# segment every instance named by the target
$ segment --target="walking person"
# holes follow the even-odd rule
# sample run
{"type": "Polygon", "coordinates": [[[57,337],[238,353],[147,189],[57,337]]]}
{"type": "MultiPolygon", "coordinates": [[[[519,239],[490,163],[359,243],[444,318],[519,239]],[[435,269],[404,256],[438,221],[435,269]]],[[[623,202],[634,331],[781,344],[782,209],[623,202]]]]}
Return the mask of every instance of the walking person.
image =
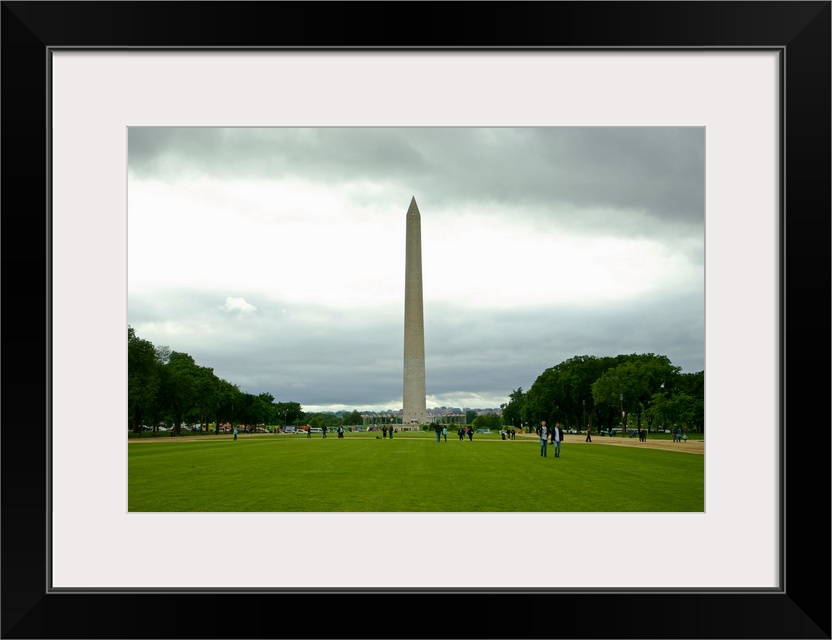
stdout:
{"type": "Polygon", "coordinates": [[[442,431],[442,435],[445,443],[447,443],[447,427],[445,426],[443,426],[442,431]]]}
{"type": "Polygon", "coordinates": [[[458,433],[459,441],[462,442],[464,441],[465,431],[464,429],[461,425],[458,429],[458,433]]]}
{"type": "Polygon", "coordinates": [[[323,439],[326,439],[327,437],[327,432],[328,430],[326,425],[323,425],[322,428],[322,435],[323,439]]]}
{"type": "Polygon", "coordinates": [[[591,435],[591,427],[588,427],[587,429],[585,442],[592,442],[591,435]]]}
{"type": "Polygon", "coordinates": [[[236,441],[237,439],[238,431],[239,430],[235,427],[233,431],[233,441],[236,441]]]}
{"type": "Polygon", "coordinates": [[[435,431],[436,437],[436,442],[439,443],[441,442],[442,429],[440,425],[437,423],[433,423],[433,427],[435,431]]]}
{"type": "Polygon", "coordinates": [[[471,441],[472,443],[474,432],[473,428],[469,426],[468,428],[467,426],[467,434],[470,442],[471,441]]]}
{"type": "Polygon", "coordinates": [[[540,425],[537,430],[540,440],[540,453],[541,457],[547,457],[548,430],[546,425],[546,421],[541,421],[540,425]]]}
{"type": "Polygon", "coordinates": [[[389,428],[388,426],[388,431],[389,439],[393,440],[393,430],[394,432],[392,425],[389,428]]]}
{"type": "Polygon", "coordinates": [[[554,445],[554,449],[555,453],[554,457],[560,457],[561,445],[563,438],[563,431],[559,422],[557,422],[553,430],[552,435],[552,441],[554,445]]]}
{"type": "Polygon", "coordinates": [[[382,427],[383,436],[383,440],[387,438],[387,427],[386,425],[382,427]]]}

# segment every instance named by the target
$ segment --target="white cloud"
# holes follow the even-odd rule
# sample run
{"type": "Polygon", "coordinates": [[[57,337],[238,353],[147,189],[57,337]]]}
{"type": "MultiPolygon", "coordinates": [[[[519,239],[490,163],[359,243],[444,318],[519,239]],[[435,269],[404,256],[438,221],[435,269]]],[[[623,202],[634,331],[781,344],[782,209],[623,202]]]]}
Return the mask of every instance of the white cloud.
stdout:
{"type": "Polygon", "coordinates": [[[229,313],[236,312],[240,315],[247,315],[255,312],[257,308],[249,303],[243,297],[227,297],[224,305],[221,305],[219,308],[229,313]]]}

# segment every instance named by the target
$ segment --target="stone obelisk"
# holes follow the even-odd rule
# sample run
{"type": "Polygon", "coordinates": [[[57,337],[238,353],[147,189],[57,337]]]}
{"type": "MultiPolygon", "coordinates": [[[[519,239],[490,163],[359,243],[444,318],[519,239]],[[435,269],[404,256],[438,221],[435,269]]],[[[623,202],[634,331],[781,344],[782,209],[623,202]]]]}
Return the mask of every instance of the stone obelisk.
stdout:
{"type": "Polygon", "coordinates": [[[422,424],[427,424],[425,369],[423,298],[422,283],[421,235],[421,219],[414,195],[407,211],[406,218],[404,341],[403,388],[403,427],[417,427],[422,424]]]}

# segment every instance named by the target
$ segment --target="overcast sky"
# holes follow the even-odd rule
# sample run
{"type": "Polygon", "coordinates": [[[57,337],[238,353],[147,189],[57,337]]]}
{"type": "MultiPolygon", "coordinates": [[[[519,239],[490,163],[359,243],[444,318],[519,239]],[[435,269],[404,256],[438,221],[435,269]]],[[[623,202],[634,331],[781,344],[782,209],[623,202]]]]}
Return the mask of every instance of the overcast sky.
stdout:
{"type": "Polygon", "coordinates": [[[140,338],[190,354],[197,363],[248,393],[270,392],[277,401],[299,402],[306,411],[402,408],[405,237],[406,211],[414,196],[421,214],[427,405],[478,408],[499,407],[518,386],[527,391],[544,370],[576,355],[612,356],[624,353],[664,354],[685,373],[704,370],[704,128],[343,128],[312,129],[130,128],[129,133],[128,210],[128,320],[140,338]]]}

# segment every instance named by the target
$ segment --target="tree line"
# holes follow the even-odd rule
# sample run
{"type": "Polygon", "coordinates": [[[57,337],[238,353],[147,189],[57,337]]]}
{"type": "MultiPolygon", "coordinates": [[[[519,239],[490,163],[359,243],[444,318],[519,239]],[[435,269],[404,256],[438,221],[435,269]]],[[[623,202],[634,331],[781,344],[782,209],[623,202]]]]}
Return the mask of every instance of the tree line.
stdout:
{"type": "MultiPolygon", "coordinates": [[[[632,418],[637,428],[669,428],[674,424],[692,431],[704,432],[704,372],[684,374],[665,356],[650,354],[630,354],[612,357],[576,356],[544,371],[526,393],[521,387],[509,393],[509,401],[501,405],[502,416],[480,416],[480,426],[497,427],[504,425],[529,428],[543,420],[582,430],[588,428],[594,431],[628,425],[632,418]]],[[[327,412],[307,414],[299,403],[291,401],[276,402],[272,393],[251,394],[240,390],[239,386],[216,376],[211,368],[198,365],[189,354],[172,350],[166,346],[156,346],[137,335],[133,327],[128,326],[128,425],[137,433],[147,424],[155,430],[162,424],[172,425],[175,432],[180,432],[183,424],[198,424],[206,431],[212,423],[216,432],[224,422],[246,428],[261,425],[308,425],[315,427],[362,424],[362,414],[357,411],[340,415],[327,412]]],[[[466,411],[467,423],[475,422],[476,412],[466,411]]]]}
{"type": "Polygon", "coordinates": [[[624,433],[632,420],[634,428],[669,429],[674,425],[691,431],[704,432],[704,372],[684,373],[665,356],[649,353],[621,355],[612,357],[576,356],[545,370],[525,393],[522,387],[510,392],[509,401],[501,405],[505,424],[529,427],[545,419],[549,425],[559,421],[564,427],[595,431],[623,427],[624,433]]]}
{"type": "Polygon", "coordinates": [[[298,402],[277,402],[271,393],[252,394],[240,390],[239,386],[216,376],[211,368],[198,365],[189,354],[172,350],[166,346],[155,346],[149,341],[138,336],[133,327],[128,326],[128,425],[133,432],[140,432],[145,424],[156,431],[161,424],[171,425],[176,433],[180,432],[183,424],[198,424],[206,431],[211,423],[217,433],[221,424],[240,425],[245,429],[263,425],[285,424],[335,427],[341,424],[361,424],[362,418],[358,410],[342,416],[328,413],[306,413],[298,402]]]}

